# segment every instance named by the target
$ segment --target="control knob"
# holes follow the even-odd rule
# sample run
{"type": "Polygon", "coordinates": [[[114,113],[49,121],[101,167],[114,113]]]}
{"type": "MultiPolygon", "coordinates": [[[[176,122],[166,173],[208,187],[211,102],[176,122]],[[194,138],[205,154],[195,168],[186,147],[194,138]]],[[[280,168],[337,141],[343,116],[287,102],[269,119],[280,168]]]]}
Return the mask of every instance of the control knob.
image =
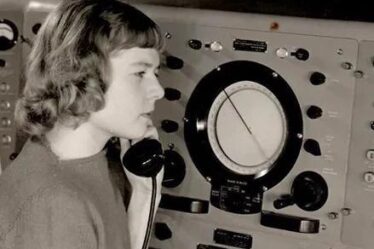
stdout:
{"type": "Polygon", "coordinates": [[[320,107],[313,105],[311,106],[307,109],[307,113],[306,111],[308,117],[312,119],[316,119],[321,117],[323,113],[323,111],[320,107]]]}
{"type": "Polygon", "coordinates": [[[300,208],[306,211],[314,211],[320,209],[324,205],[327,200],[328,194],[328,188],[327,184],[321,175],[317,173],[311,171],[307,171],[298,175],[293,182],[291,190],[291,194],[283,195],[273,203],[275,208],[279,209],[295,204],[300,208]]]}
{"type": "Polygon", "coordinates": [[[184,61],[181,59],[177,57],[169,55],[169,56],[166,57],[166,66],[171,69],[174,70],[180,69],[183,68],[184,64],[184,61]]]}
{"type": "Polygon", "coordinates": [[[320,85],[325,83],[326,81],[326,77],[323,73],[317,72],[313,72],[310,76],[310,77],[309,81],[310,79],[311,84],[316,85],[320,85]]]}
{"type": "Polygon", "coordinates": [[[166,240],[171,238],[172,236],[172,232],[168,225],[165,223],[157,222],[155,225],[155,231],[154,229],[155,236],[157,239],[162,240],[166,240]]]}
{"type": "Polygon", "coordinates": [[[322,155],[320,146],[318,142],[319,141],[317,141],[313,139],[307,139],[304,143],[304,150],[309,153],[315,156],[320,156],[322,155]]]}
{"type": "Polygon", "coordinates": [[[165,160],[164,163],[164,176],[162,184],[165,187],[169,188],[173,188],[179,185],[183,180],[185,176],[186,172],[186,166],[184,160],[180,154],[175,151],[174,150],[174,145],[170,144],[168,149],[164,151],[165,160]]]}
{"type": "Polygon", "coordinates": [[[161,129],[167,133],[171,133],[176,132],[179,128],[179,124],[177,122],[170,120],[166,119],[161,121],[161,129]]]}
{"type": "Polygon", "coordinates": [[[309,53],[306,49],[300,48],[298,49],[294,52],[291,53],[291,56],[295,56],[298,60],[305,61],[309,59],[309,53]]]}
{"type": "Polygon", "coordinates": [[[201,49],[202,45],[202,42],[198,40],[194,39],[192,39],[188,41],[188,44],[190,48],[197,50],[201,49]]]}
{"type": "Polygon", "coordinates": [[[166,88],[164,89],[165,93],[164,97],[168,100],[171,101],[179,100],[181,97],[181,92],[179,90],[172,88],[166,88]]]}

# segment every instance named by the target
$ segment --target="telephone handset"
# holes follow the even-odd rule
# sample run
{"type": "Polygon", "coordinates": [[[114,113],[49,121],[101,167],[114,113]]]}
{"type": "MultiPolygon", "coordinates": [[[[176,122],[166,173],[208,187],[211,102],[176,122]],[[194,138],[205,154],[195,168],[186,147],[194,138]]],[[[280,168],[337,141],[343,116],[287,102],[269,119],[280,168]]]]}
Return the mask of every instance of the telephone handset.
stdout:
{"type": "Polygon", "coordinates": [[[130,147],[123,157],[122,160],[124,167],[132,173],[139,176],[146,177],[151,177],[155,176],[159,173],[163,166],[164,162],[164,156],[162,148],[160,142],[155,139],[144,139],[130,147]]]}
{"type": "Polygon", "coordinates": [[[122,158],[122,162],[125,168],[132,173],[138,176],[145,177],[152,177],[152,192],[150,209],[145,237],[143,242],[142,249],[147,249],[149,243],[152,225],[154,217],[155,212],[157,187],[156,181],[156,177],[163,167],[165,158],[163,152],[160,142],[154,139],[144,139],[130,147],[122,158]]]}

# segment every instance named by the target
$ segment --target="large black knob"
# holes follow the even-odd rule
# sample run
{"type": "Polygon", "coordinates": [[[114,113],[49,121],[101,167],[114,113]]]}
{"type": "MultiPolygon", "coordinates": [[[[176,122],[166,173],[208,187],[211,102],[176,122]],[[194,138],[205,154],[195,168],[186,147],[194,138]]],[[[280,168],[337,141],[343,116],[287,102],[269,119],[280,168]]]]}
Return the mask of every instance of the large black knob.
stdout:
{"type": "Polygon", "coordinates": [[[181,59],[177,57],[169,55],[169,56],[166,57],[166,64],[168,68],[175,70],[183,68],[184,64],[184,61],[181,59]]]}
{"type": "Polygon", "coordinates": [[[295,179],[292,186],[291,194],[297,206],[306,211],[314,211],[320,209],[324,205],[327,200],[328,196],[328,187],[326,182],[321,175],[315,172],[310,171],[306,171],[298,175],[295,179]]]}
{"type": "Polygon", "coordinates": [[[291,190],[291,194],[283,195],[278,199],[274,201],[273,205],[276,209],[280,209],[295,204],[302,209],[306,211],[314,211],[320,209],[324,205],[327,200],[328,194],[328,188],[327,184],[323,178],[317,173],[311,171],[307,171],[298,175],[295,179],[292,185],[291,190]]]}
{"type": "Polygon", "coordinates": [[[179,124],[177,122],[170,120],[166,119],[161,121],[161,129],[167,133],[171,133],[176,132],[179,128],[179,124]]]}
{"type": "Polygon", "coordinates": [[[168,100],[171,101],[179,100],[181,97],[181,92],[179,90],[172,88],[166,88],[164,89],[165,93],[164,97],[168,100]]]}
{"type": "Polygon", "coordinates": [[[186,172],[186,166],[184,160],[180,154],[173,150],[172,146],[171,145],[170,149],[164,151],[165,160],[164,161],[164,176],[162,184],[165,187],[169,188],[173,188],[181,184],[184,179],[186,172]]]}
{"type": "Polygon", "coordinates": [[[307,109],[307,113],[306,111],[308,117],[312,119],[316,119],[321,117],[323,113],[323,111],[320,107],[312,105],[313,106],[311,106],[307,109]]]}
{"type": "Polygon", "coordinates": [[[326,76],[323,74],[319,72],[313,72],[310,77],[310,82],[314,85],[320,85],[326,82],[326,76]]]}
{"type": "Polygon", "coordinates": [[[154,229],[155,236],[157,239],[162,240],[170,239],[172,236],[172,232],[169,227],[166,223],[162,223],[158,222],[159,223],[155,223],[155,231],[154,229]]]}

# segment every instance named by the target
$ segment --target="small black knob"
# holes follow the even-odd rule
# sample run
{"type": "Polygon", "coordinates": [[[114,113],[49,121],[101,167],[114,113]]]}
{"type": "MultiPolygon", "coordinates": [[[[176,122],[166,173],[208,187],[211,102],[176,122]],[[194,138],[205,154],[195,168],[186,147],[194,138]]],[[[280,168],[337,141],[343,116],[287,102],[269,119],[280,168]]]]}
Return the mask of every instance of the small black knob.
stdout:
{"type": "Polygon", "coordinates": [[[6,61],[4,59],[0,59],[0,67],[2,67],[2,68],[6,66],[6,61]]]}
{"type": "Polygon", "coordinates": [[[41,23],[37,23],[33,25],[32,28],[32,32],[36,35],[41,27],[41,23]]]}
{"type": "Polygon", "coordinates": [[[14,153],[10,154],[9,159],[13,161],[14,160],[17,158],[18,154],[19,153],[13,152],[14,153]]]}
{"type": "Polygon", "coordinates": [[[309,52],[307,50],[300,48],[301,49],[297,49],[295,52],[291,53],[291,55],[296,57],[299,60],[305,61],[309,59],[309,52]]]}
{"type": "Polygon", "coordinates": [[[166,120],[168,119],[161,121],[161,125],[162,131],[163,129],[166,133],[170,133],[175,132],[179,129],[179,126],[177,122],[170,120],[166,120]]]}
{"type": "Polygon", "coordinates": [[[166,59],[166,63],[167,67],[173,70],[175,70],[183,68],[184,65],[184,61],[181,59],[174,56],[167,56],[166,59]]]}
{"type": "Polygon", "coordinates": [[[188,44],[190,48],[197,50],[201,49],[202,45],[202,42],[198,40],[194,39],[192,39],[188,41],[188,44]]]}
{"type": "Polygon", "coordinates": [[[159,222],[155,224],[155,229],[154,234],[155,232],[155,237],[160,240],[166,240],[171,238],[172,236],[172,232],[167,224],[159,222]]]}
{"type": "Polygon", "coordinates": [[[312,119],[316,119],[321,117],[323,113],[323,111],[320,107],[312,105],[313,106],[311,106],[307,109],[307,113],[306,111],[308,117],[312,119]]]}
{"type": "Polygon", "coordinates": [[[321,150],[319,144],[316,140],[312,139],[307,139],[304,144],[304,149],[309,153],[315,156],[321,156],[321,150]]]}
{"type": "Polygon", "coordinates": [[[164,91],[165,89],[165,94],[164,96],[167,100],[172,101],[179,100],[181,97],[181,92],[179,90],[171,88],[165,88],[164,91]]]}
{"type": "Polygon", "coordinates": [[[313,72],[310,77],[310,82],[314,85],[320,85],[325,83],[326,81],[326,76],[323,74],[319,72],[313,72]]]}

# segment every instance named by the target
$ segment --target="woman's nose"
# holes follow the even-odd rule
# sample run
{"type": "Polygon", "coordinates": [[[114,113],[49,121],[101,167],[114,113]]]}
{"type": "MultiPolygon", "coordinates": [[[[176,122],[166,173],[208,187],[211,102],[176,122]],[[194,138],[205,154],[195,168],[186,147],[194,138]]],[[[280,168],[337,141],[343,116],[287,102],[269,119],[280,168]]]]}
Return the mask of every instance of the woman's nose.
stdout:
{"type": "Polygon", "coordinates": [[[152,86],[153,86],[151,92],[151,96],[156,100],[158,100],[164,97],[165,92],[163,87],[161,85],[158,79],[156,78],[155,78],[153,83],[152,86]]]}

